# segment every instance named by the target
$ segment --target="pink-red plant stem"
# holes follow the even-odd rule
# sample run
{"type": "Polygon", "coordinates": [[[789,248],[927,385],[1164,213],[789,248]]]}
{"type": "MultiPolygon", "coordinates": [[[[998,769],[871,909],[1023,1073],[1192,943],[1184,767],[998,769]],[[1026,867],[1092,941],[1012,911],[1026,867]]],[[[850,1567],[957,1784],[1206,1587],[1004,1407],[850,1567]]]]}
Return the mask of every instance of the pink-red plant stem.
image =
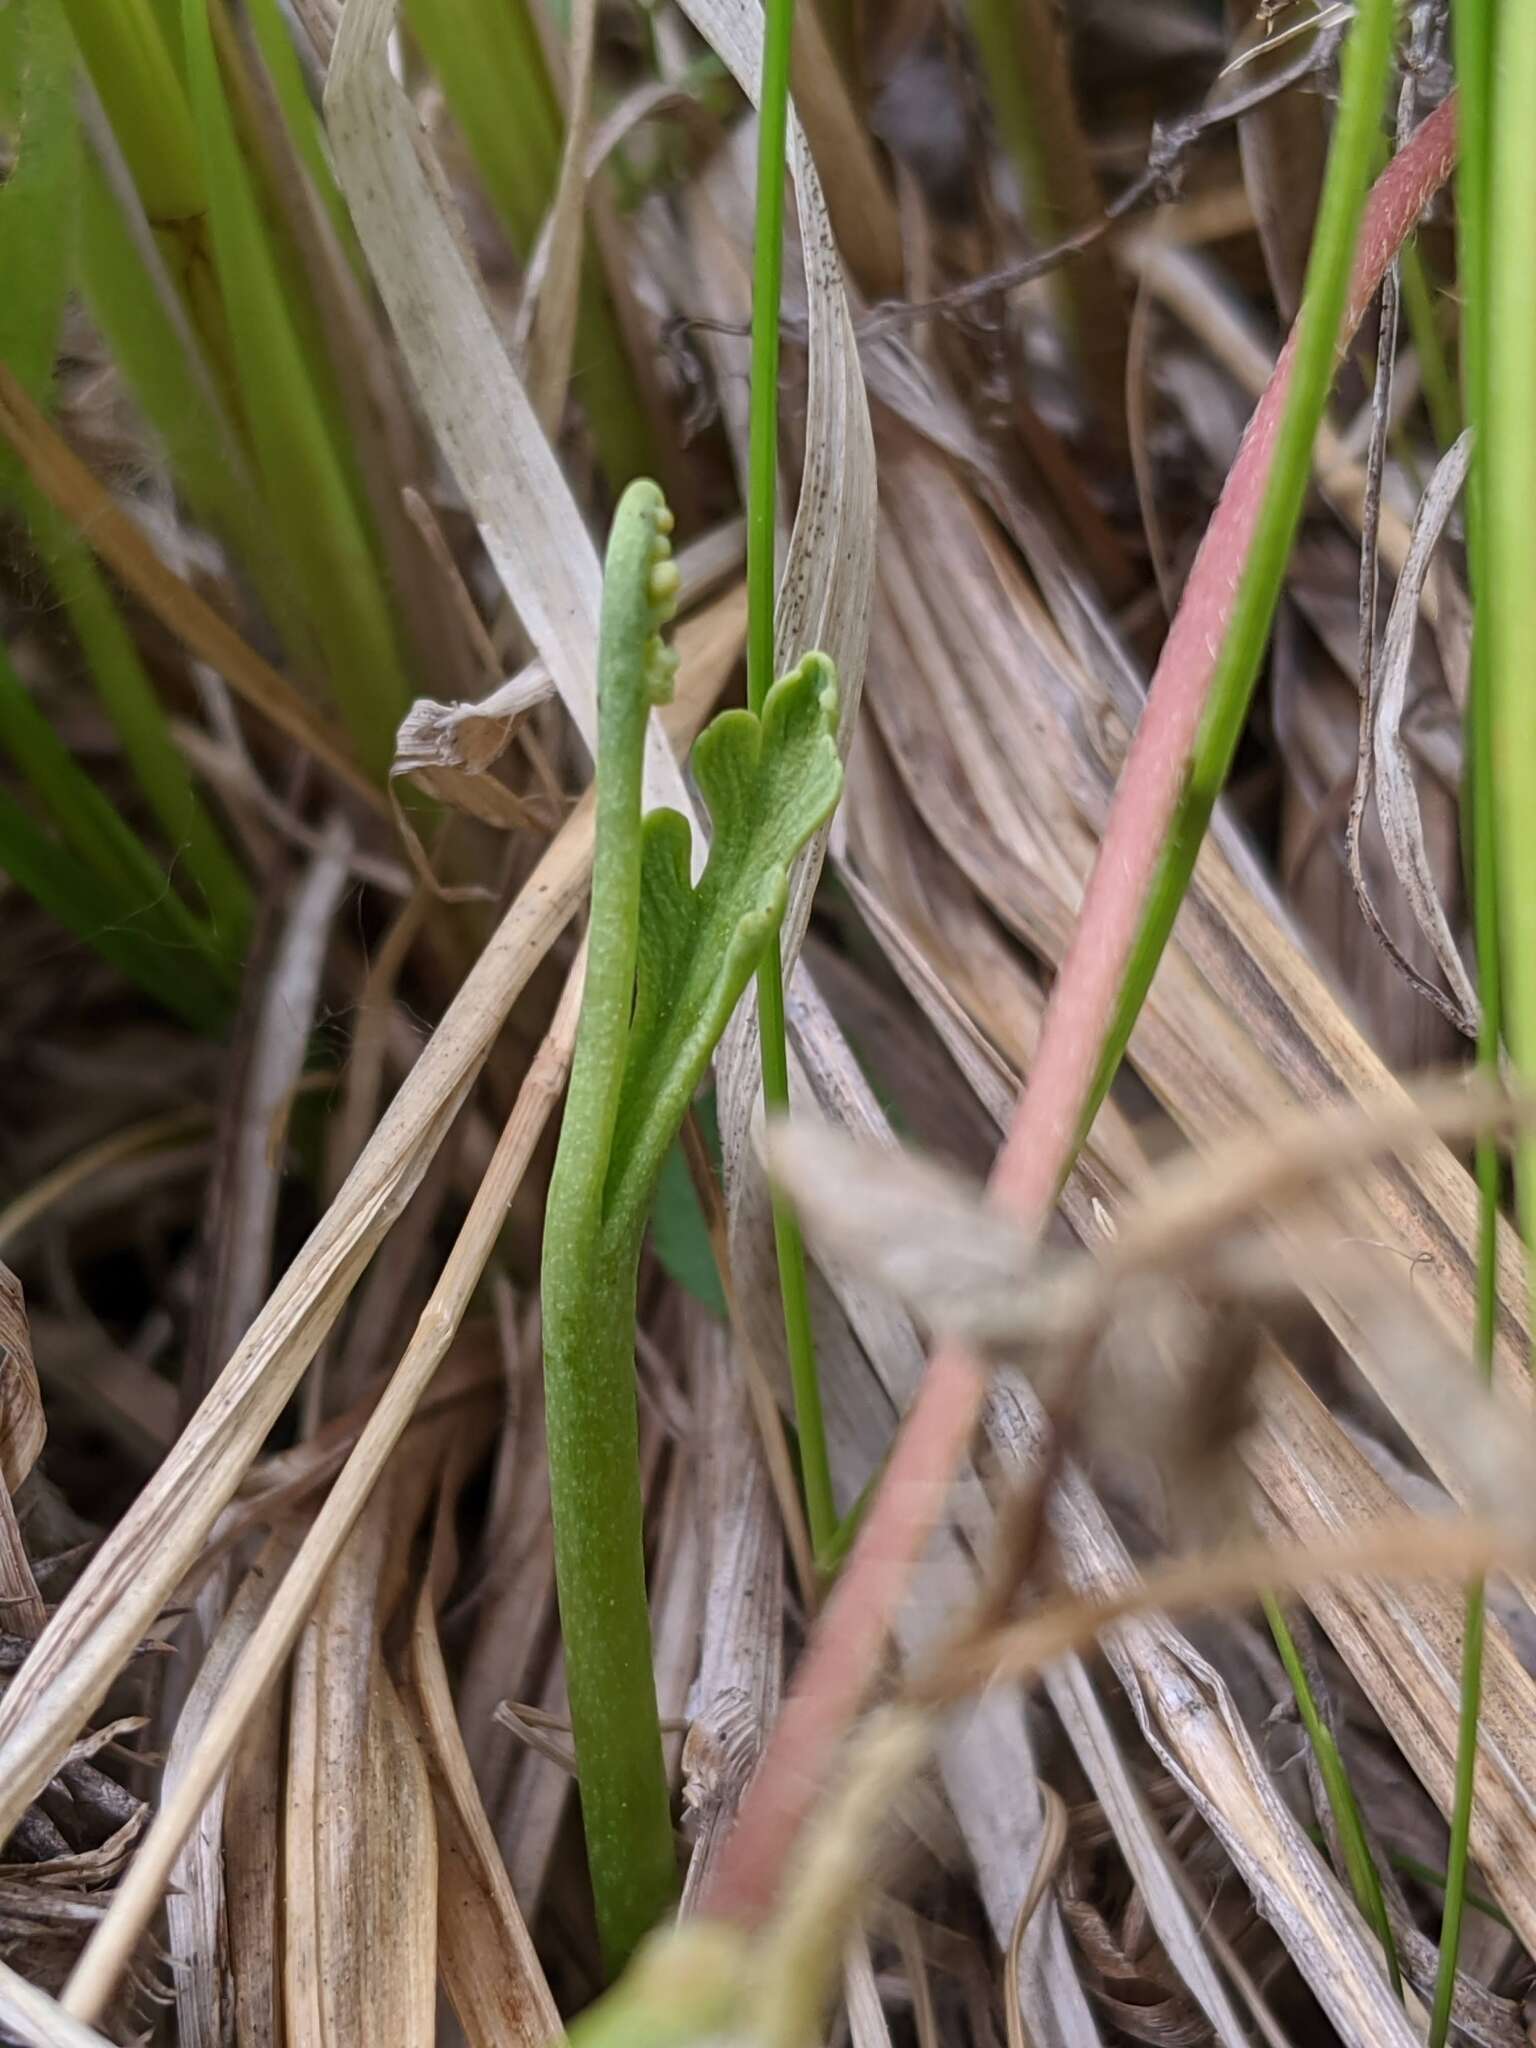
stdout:
{"type": "MultiPolygon", "coordinates": [[[[1201,545],[1156,668],[1145,708],[1123,770],[1071,943],[1054,986],[1033,1070],[990,1178],[991,1197],[1031,1231],[1041,1228],[1071,1161],[1157,862],[1177,807],[1262,502],[1288,386],[1294,331],[1250,422],[1201,545]]],[[[701,1905],[706,1913],[750,1928],[770,1911],[805,1820],[822,1793],[837,1750],[879,1673],[893,1621],[967,1454],[987,1387],[982,1367],[961,1346],[945,1342],[932,1357],[845,1569],[831,1595],[701,1905]]],[[[1423,123],[1374,186],[1361,227],[1341,348],[1351,340],[1395,255],[1453,168],[1457,149],[1454,96],[1423,123]]]]}

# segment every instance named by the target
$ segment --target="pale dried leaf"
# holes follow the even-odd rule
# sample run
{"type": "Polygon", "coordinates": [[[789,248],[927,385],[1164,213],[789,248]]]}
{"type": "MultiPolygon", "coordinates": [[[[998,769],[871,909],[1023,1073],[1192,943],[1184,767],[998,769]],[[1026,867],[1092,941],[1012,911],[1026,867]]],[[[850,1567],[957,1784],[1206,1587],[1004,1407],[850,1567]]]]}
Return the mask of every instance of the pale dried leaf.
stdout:
{"type": "MultiPolygon", "coordinates": [[[[1447,1813],[1454,1797],[1456,1736],[1465,1606],[1458,1590],[1355,1579],[1317,1586],[1306,1597],[1432,1798],[1447,1813]]],[[[1261,1384],[1258,1426],[1245,1443],[1244,1456],[1263,1490],[1263,1526],[1295,1540],[1370,1524],[1397,1510],[1398,1497],[1344,1434],[1292,1366],[1275,1357],[1261,1384]]],[[[1490,1619],[1485,1638],[1477,1793],[1472,1810],[1472,1852],[1487,1886],[1528,1947],[1536,1940],[1536,1905],[1529,1882],[1531,1836],[1536,1824],[1536,1759],[1531,1738],[1532,1686],[1504,1627],[1490,1619]]]]}
{"type": "MultiPolygon", "coordinates": [[[[216,1719],[191,1760],[176,1801],[163,1806],[149,1840],[76,1970],[71,1989],[71,2009],[99,2011],[156,1903],[171,1861],[287,1654],[397,1446],[422,1396],[454,1339],[532,1152],[565,1082],[575,1033],[585,950],[580,948],[548,1035],[534,1060],[455,1244],[398,1367],[381,1395],[312,1528],[220,1697],[216,1719]]],[[[386,1737],[400,1709],[382,1694],[374,1704],[386,1737]]],[[[433,1470],[429,1456],[405,1457],[406,1474],[433,1470]]]]}
{"type": "Polygon", "coordinates": [[[683,1751],[683,1804],[694,1834],[682,1909],[686,1914],[704,1885],[717,1841],[729,1827],[779,1700],[782,1675],[784,1589],[783,1546],[766,1465],[751,1420],[743,1377],[729,1333],[700,1315],[691,1318],[696,1356],[699,1521],[706,1569],[698,1671],[689,1705],[690,1723],[683,1751]]]}
{"type": "MultiPolygon", "coordinates": [[[[192,2048],[223,2048],[234,2020],[227,2002],[233,1984],[224,1939],[227,1925],[223,1865],[223,1843],[226,1785],[221,1781],[207,1801],[172,1870],[167,1911],[179,2040],[192,2048]]],[[[187,1758],[201,1739],[222,1688],[260,1618],[296,1545],[287,1534],[274,1534],[242,1580],[209,1645],[176,1722],[165,1767],[162,1798],[169,1798],[186,1769],[187,1758]]]]}
{"type": "Polygon", "coordinates": [[[1377,807],[1392,864],[1417,924],[1429,943],[1459,1008],[1462,1031],[1475,1037],[1481,1005],[1449,923],[1427,847],[1411,761],[1402,731],[1420,599],[1437,545],[1464,483],[1471,456],[1470,429],[1443,455],[1425,489],[1383,637],[1376,683],[1376,718],[1372,739],[1377,807]]]}
{"type": "Polygon", "coordinates": [[[230,1765],[225,1792],[224,1871],[234,2037],[238,2048],[284,2048],[281,1951],[280,1820],[285,1702],[281,1688],[273,1688],[255,1713],[230,1765]]]}
{"type": "Polygon", "coordinates": [[[1146,1905],[1150,1921],[1182,1982],[1207,2017],[1222,2048],[1244,2048],[1249,2037],[1206,1947],[1175,1870],[1174,1858],[1148,1807],[1081,1658],[1073,1656],[1060,1660],[1045,1672],[1045,1687],[1113,1829],[1115,1842],[1146,1905]]]}
{"type": "Polygon", "coordinates": [[[26,2048],[111,2048],[107,2038],[67,2014],[56,2001],[34,1986],[4,1961],[0,1961],[0,2020],[26,2048]]]}
{"type": "Polygon", "coordinates": [[[409,1648],[410,1689],[406,1701],[426,1756],[438,1828],[438,1944],[443,1982],[471,2048],[540,2048],[559,2032],[560,2020],[477,1791],[454,1710],[428,1592],[424,1587],[416,1604],[409,1648]]]}
{"type": "MultiPolygon", "coordinates": [[[[394,0],[348,0],[327,80],[325,103],[338,172],[362,243],[428,420],[480,529],[490,560],[590,753],[596,750],[596,665],[601,569],[596,549],[522,383],[508,359],[452,211],[453,205],[412,106],[390,71],[387,46],[395,15],[394,0]]],[[[654,720],[647,741],[647,795],[692,815],[681,776],[654,720]]]]}
{"type": "Polygon", "coordinates": [[[476,704],[444,704],[425,698],[414,703],[398,729],[391,778],[409,778],[435,798],[501,829],[512,829],[526,820],[526,808],[506,786],[488,777],[488,770],[501,758],[529,713],[554,694],[554,685],[543,663],[533,663],[476,704]]]}
{"type": "MultiPolygon", "coordinates": [[[[1102,1645],[1152,1748],[1211,1826],[1344,2040],[1359,2048],[1383,2042],[1406,2048],[1416,2039],[1380,1968],[1379,1953],[1365,1925],[1294,1819],[1259,1756],[1221,1678],[1167,1620],[1157,1618],[1119,1626],[1102,1645]]],[[[1077,1475],[1070,1473],[1053,1506],[1052,1525],[1074,1584],[1112,1589],[1134,1577],[1134,1567],[1098,1502],[1077,1475]]],[[[1025,1475],[1033,1469],[1044,1439],[1038,1412],[1027,1414],[1014,1388],[1004,1388],[988,1407],[988,1432],[1001,1454],[1025,1475]]]]}
{"type": "Polygon", "coordinates": [[[882,2004],[865,1933],[860,1929],[855,1932],[845,1954],[843,1976],[844,1998],[851,2048],[893,2048],[892,2034],[882,2004]]]}
{"type": "Polygon", "coordinates": [[[0,1826],[10,1826],[50,1773],[195,1558],[381,1240],[413,1194],[527,978],[572,915],[586,886],[591,850],[591,809],[584,804],[557,837],[482,954],[325,1217],[277,1286],[171,1453],[86,1569],[0,1704],[0,1826]]]}
{"type": "Polygon", "coordinates": [[[434,2039],[437,1919],[437,1835],[425,1762],[382,1661],[378,1638],[387,1616],[381,1601],[392,1525],[414,1528],[437,1464],[419,1458],[411,1475],[400,1469],[364,1515],[329,1576],[296,1654],[290,1715],[284,1846],[284,1991],[290,2048],[320,2048],[331,2042],[389,2040],[410,2048],[430,2048],[434,2039]]]}
{"type": "Polygon", "coordinates": [[[514,343],[523,358],[530,401],[544,431],[552,437],[558,429],[569,381],[583,256],[588,137],[591,125],[592,77],[597,11],[596,0],[574,0],[570,9],[564,143],[555,192],[526,277],[514,331],[514,343]]]}
{"type": "Polygon", "coordinates": [[[46,1608],[35,1579],[12,1497],[32,1468],[43,1447],[46,1431],[22,1286],[9,1268],[0,1264],[0,1626],[8,1632],[35,1639],[46,1625],[46,1608]]]}
{"type": "Polygon", "coordinates": [[[204,1285],[199,1289],[197,1323],[183,1398],[189,1407],[246,1331],[269,1290],[287,1127],[306,1059],[335,919],[349,885],[350,828],[333,818],[325,829],[319,851],[292,888],[270,956],[261,961],[253,1005],[244,1018],[238,1060],[231,1064],[232,1086],[225,1108],[204,1227],[204,1285]]]}
{"type": "Polygon", "coordinates": [[[23,1291],[20,1282],[9,1268],[0,1264],[0,1483],[12,1495],[29,1473],[44,1446],[46,1430],[23,1291]]]}

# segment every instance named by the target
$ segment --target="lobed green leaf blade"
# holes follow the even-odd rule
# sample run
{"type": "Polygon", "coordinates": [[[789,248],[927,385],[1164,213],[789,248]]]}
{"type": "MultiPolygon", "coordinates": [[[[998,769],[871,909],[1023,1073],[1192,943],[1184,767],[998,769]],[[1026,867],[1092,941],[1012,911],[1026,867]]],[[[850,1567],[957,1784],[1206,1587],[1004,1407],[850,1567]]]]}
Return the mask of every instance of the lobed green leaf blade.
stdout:
{"type": "Polygon", "coordinates": [[[632,1232],[652,1194],[661,1163],[717,1042],[782,916],[792,860],[834,810],[842,789],[842,767],[836,744],[837,689],[831,662],[814,652],[769,691],[761,719],[748,710],[728,710],[713,721],[696,743],[692,766],[714,826],[709,857],[696,888],[689,877],[690,832],[685,819],[664,809],[647,817],[642,844],[641,915],[635,1001],[609,1175],[607,1211],[613,1229],[632,1232]]]}

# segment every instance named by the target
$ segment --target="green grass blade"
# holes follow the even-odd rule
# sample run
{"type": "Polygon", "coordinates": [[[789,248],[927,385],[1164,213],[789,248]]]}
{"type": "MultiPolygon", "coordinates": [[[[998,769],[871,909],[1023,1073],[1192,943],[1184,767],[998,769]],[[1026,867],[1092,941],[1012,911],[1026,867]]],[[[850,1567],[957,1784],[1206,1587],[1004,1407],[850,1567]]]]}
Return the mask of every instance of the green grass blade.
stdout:
{"type": "Polygon", "coordinates": [[[1376,1933],[1383,1950],[1394,1991],[1401,1998],[1403,1989],[1400,1965],[1379,1876],[1365,1832],[1363,1821],[1340,1751],[1318,1707],[1302,1660],[1279,1602],[1266,1593],[1263,1600],[1265,1614],[1295,1697],[1338,1831],[1346,1864],[1346,1872],[1358,1906],[1376,1933]]]}
{"type": "Polygon", "coordinates": [[[1082,1129],[1086,1132],[1121,1061],[1189,883],[1203,838],[1235,753],[1264,654],[1310,480],[1312,444],[1326,407],[1346,305],[1352,256],[1380,138],[1393,43],[1395,0],[1360,0],[1344,52],[1340,100],[1308,270],[1291,381],[1263,502],[1195,746],[1185,791],[1158,865],[1082,1129]]]}
{"type": "MultiPolygon", "coordinates": [[[[749,437],[748,562],[748,701],[759,712],[774,681],[775,550],[778,448],[778,374],[787,125],[794,0],[767,0],[759,106],[749,437]]],[[[838,1527],[810,1313],[807,1261],[798,1222],[789,1203],[775,1190],[772,1195],[772,1214],[807,1520],[813,1547],[819,1555],[833,1545],[838,1527]]],[[[776,932],[757,975],[764,1100],[770,1111],[788,1111],[789,1084],[781,951],[776,932]]]]}
{"type": "Polygon", "coordinates": [[[268,515],[280,523],[290,566],[331,687],[364,762],[382,777],[392,756],[394,732],[411,696],[374,550],[315,385],[283,271],[265,227],[225,93],[207,0],[184,0],[183,16],[189,79],[207,170],[212,244],[268,515]]]}
{"type": "Polygon", "coordinates": [[[164,869],[64,745],[33,700],[7,658],[0,654],[0,746],[10,755],[51,815],[64,842],[92,873],[102,893],[102,904],[114,914],[131,912],[143,930],[165,944],[202,953],[213,972],[234,983],[233,967],[210,929],[189,910],[171,888],[164,869]]]}
{"type": "Polygon", "coordinates": [[[119,372],[163,442],[178,483],[196,513],[230,539],[239,537],[234,506],[251,501],[254,479],[244,468],[244,451],[200,354],[198,339],[179,302],[164,296],[94,149],[85,150],[80,168],[78,285],[119,372]]]}
{"type": "Polygon", "coordinates": [[[163,444],[178,487],[191,509],[235,550],[246,573],[261,592],[278,628],[284,627],[286,574],[272,523],[264,518],[255,475],[184,309],[174,297],[163,295],[93,149],[85,150],[80,170],[78,267],[81,291],[119,372],[163,444]]]}
{"type": "MultiPolygon", "coordinates": [[[[1481,1010],[1477,1063],[1497,1078],[1502,1038],[1504,965],[1501,955],[1500,804],[1504,801],[1503,770],[1495,774],[1496,738],[1502,747],[1500,712],[1495,702],[1491,598],[1505,598],[1492,580],[1488,450],[1506,423],[1493,417],[1490,346],[1493,330],[1491,278],[1494,105],[1494,20],[1491,0],[1456,0],[1453,19],[1455,64],[1461,99],[1457,210],[1462,314],[1461,351],[1466,409],[1475,435],[1466,491],[1468,561],[1474,618],[1464,803],[1471,817],[1471,878],[1481,1010]]],[[[1428,2034],[1429,2048],[1444,2048],[1450,2029],[1467,1893],[1481,1703],[1485,1614],[1485,1590],[1480,1582],[1468,1589],[1465,1608],[1458,1738],[1438,1964],[1428,2034]]],[[[1486,1138],[1476,1147],[1479,1229],[1475,1356],[1480,1373],[1490,1378],[1497,1313],[1497,1236],[1501,1175],[1497,1146],[1486,1138]]]]}
{"type": "MultiPolygon", "coordinates": [[[[80,146],[75,107],[74,45],[59,14],[42,0],[14,0],[0,12],[0,127],[9,131],[13,160],[0,191],[0,272],[7,284],[0,298],[0,357],[33,394],[44,392],[51,381],[59,329],[70,281],[80,146]]],[[[9,477],[16,468],[7,456],[0,465],[9,477]]]]}
{"type": "Polygon", "coordinates": [[[203,958],[176,950],[142,928],[135,914],[104,906],[100,885],[89,869],[49,837],[14,798],[0,790],[0,870],[33,897],[55,921],[82,940],[155,1001],[200,1032],[216,1036],[227,1027],[234,1008],[230,995],[204,970],[203,958]]]}
{"type": "Polygon", "coordinates": [[[162,258],[187,309],[223,403],[233,420],[241,417],[231,338],[216,278],[208,232],[208,193],[200,146],[179,63],[178,38],[168,35],[165,16],[146,0],[61,0],[89,77],[98,94],[162,258]]]}
{"type": "MultiPolygon", "coordinates": [[[[1536,213],[1536,149],[1531,148],[1531,108],[1536,105],[1536,9],[1518,4],[1498,9],[1492,25],[1492,127],[1487,199],[1486,439],[1481,452],[1487,575],[1479,599],[1479,622],[1487,636],[1492,737],[1497,745],[1498,771],[1493,791],[1497,833],[1504,1022],[1511,1054],[1522,1082],[1536,1074],[1536,890],[1530,886],[1530,828],[1536,794],[1536,691],[1530,684],[1536,642],[1536,395],[1530,364],[1536,341],[1536,247],[1529,228],[1536,213]]],[[[1525,1134],[1516,1145],[1517,1190],[1523,1231],[1529,1243],[1536,1229],[1536,1140],[1525,1134]]]]}
{"type": "Polygon", "coordinates": [[[173,738],[167,717],[105,580],[86,546],[41,494],[29,489],[23,499],[29,524],[80,647],[84,669],[123,746],[124,756],[170,847],[182,885],[202,901],[217,952],[232,960],[240,959],[252,917],[252,896],[244,872],[196,791],[186,763],[173,738]]]}
{"type": "MultiPolygon", "coordinates": [[[[76,53],[67,25],[56,8],[26,0],[0,14],[0,102],[16,129],[15,164],[0,190],[0,272],[12,285],[0,305],[0,356],[33,398],[46,405],[64,302],[73,276],[82,150],[76,116],[76,53]]],[[[0,457],[0,484],[17,502],[81,647],[87,672],[122,741],[129,765],[192,884],[201,893],[231,952],[239,948],[249,919],[249,893],[240,870],[200,802],[160,704],[107,588],[88,551],[8,455],[0,457]]]]}
{"type": "Polygon", "coordinates": [[[174,268],[195,259],[206,202],[206,187],[197,136],[181,80],[159,18],[147,0],[61,0],[64,12],[157,236],[163,237],[174,268]]]}
{"type": "Polygon", "coordinates": [[[260,56],[281,109],[284,125],[342,248],[355,263],[361,264],[351,220],[333,173],[319,116],[308,92],[298,55],[279,0],[247,0],[246,11],[260,56]]]}

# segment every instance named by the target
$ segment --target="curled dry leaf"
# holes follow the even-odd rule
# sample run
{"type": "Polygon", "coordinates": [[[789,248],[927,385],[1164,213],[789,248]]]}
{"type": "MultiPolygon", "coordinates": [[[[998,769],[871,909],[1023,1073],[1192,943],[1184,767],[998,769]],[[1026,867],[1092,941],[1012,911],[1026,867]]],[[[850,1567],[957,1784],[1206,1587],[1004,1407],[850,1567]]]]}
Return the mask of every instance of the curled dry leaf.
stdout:
{"type": "MultiPolygon", "coordinates": [[[[1454,999],[1453,1020],[1465,1035],[1475,1038],[1480,1005],[1444,909],[1424,835],[1424,827],[1409,754],[1402,730],[1420,600],[1436,547],[1464,483],[1471,456],[1471,437],[1468,431],[1442,457],[1423,496],[1385,630],[1373,703],[1361,713],[1374,712],[1368,750],[1362,747],[1362,782],[1373,764],[1376,802],[1388,853],[1415,919],[1429,944],[1454,999]]],[[[1380,921],[1366,898],[1353,843],[1350,864],[1368,921],[1380,934],[1380,921]]],[[[1369,793],[1368,782],[1355,798],[1358,806],[1369,793]]],[[[1403,965],[1398,948],[1387,942],[1394,960],[1403,965]]],[[[1422,978],[1409,968],[1409,980],[1422,986],[1422,978]]],[[[1436,989],[1428,992],[1444,1008],[1445,1000],[1436,989]]]]}
{"type": "Polygon", "coordinates": [[[22,1287],[10,1268],[0,1265],[0,1622],[24,1644],[38,1637],[46,1623],[46,1611],[23,1540],[12,1496],[29,1473],[42,1449],[46,1431],[22,1287]]]}
{"type": "Polygon", "coordinates": [[[46,1430],[22,1286],[8,1267],[0,1264],[0,1479],[8,1493],[14,1493],[28,1474],[44,1446],[46,1430]]]}
{"type": "MultiPolygon", "coordinates": [[[[399,727],[390,775],[397,820],[420,873],[427,874],[426,857],[392,786],[406,780],[432,798],[498,829],[515,830],[530,822],[526,804],[491,772],[518,736],[531,713],[559,693],[547,663],[537,658],[477,702],[454,703],[417,699],[399,727]]],[[[745,628],[740,594],[728,589],[716,599],[717,586],[731,583],[742,553],[740,529],[730,524],[681,549],[677,558],[684,603],[698,606],[678,627],[674,639],[681,665],[713,675],[734,660],[745,628]]],[[[487,662],[494,653],[487,641],[487,662]]]]}
{"type": "Polygon", "coordinates": [[[500,829],[514,829],[526,820],[526,808],[514,793],[488,773],[506,751],[529,713],[554,695],[554,684],[543,664],[535,662],[474,704],[444,704],[426,698],[415,702],[399,727],[390,779],[406,778],[434,798],[500,829]]]}

